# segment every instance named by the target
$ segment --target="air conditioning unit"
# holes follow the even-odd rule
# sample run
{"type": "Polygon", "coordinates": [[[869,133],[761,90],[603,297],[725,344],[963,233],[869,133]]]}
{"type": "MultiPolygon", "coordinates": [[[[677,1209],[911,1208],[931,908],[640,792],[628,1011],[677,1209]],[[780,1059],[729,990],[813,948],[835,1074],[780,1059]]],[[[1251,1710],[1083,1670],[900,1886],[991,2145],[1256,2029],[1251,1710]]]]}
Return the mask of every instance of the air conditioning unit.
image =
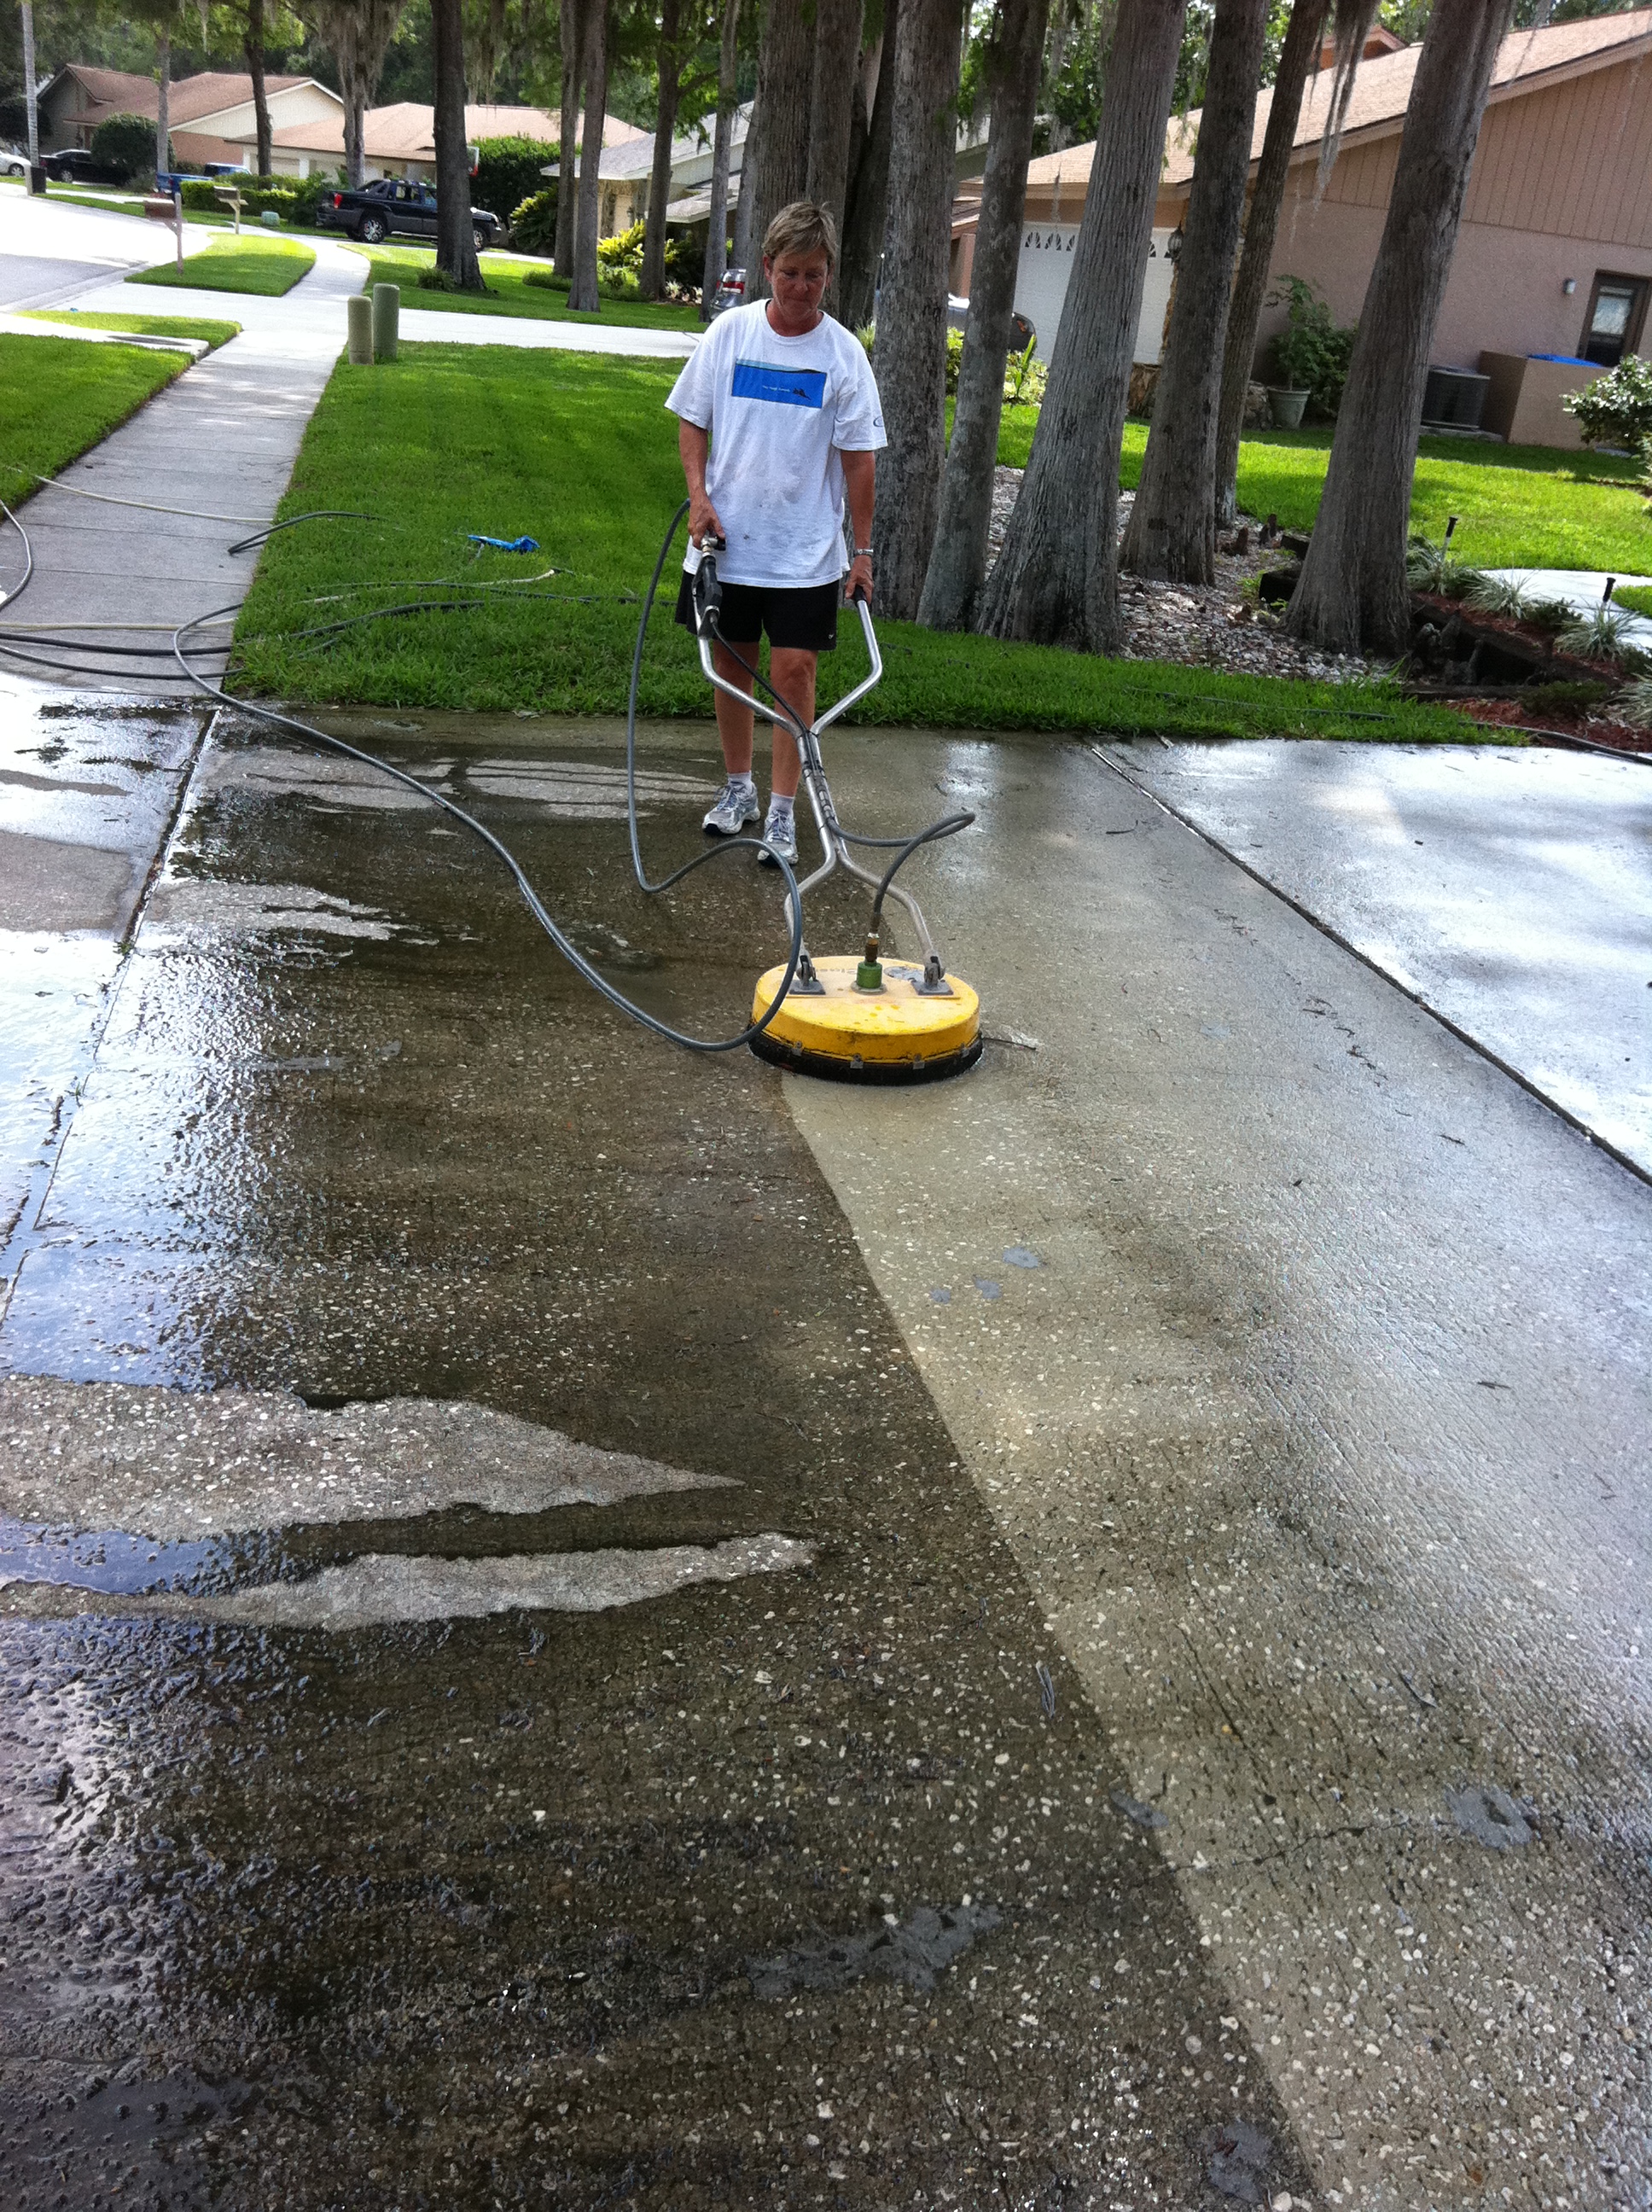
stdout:
{"type": "Polygon", "coordinates": [[[1491,380],[1489,376],[1460,368],[1430,366],[1427,374],[1421,416],[1422,423],[1426,428],[1478,431],[1481,426],[1483,410],[1491,380]]]}

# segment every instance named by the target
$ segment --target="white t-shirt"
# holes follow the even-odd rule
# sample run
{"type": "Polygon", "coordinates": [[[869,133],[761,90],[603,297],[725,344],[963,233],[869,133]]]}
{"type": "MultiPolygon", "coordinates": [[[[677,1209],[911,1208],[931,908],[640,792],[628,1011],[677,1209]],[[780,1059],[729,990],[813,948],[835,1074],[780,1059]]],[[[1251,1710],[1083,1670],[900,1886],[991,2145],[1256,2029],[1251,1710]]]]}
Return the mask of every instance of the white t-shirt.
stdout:
{"type": "Polygon", "coordinates": [[[842,526],[845,485],[840,451],[876,451],[887,444],[877,388],[865,350],[853,333],[828,316],[804,337],[782,338],[768,325],[766,302],[729,311],[714,322],[688,362],[665,404],[670,410],[712,434],[706,489],[727,534],[727,550],[718,561],[719,574],[728,582],[800,588],[836,581],[847,571],[842,526]]]}

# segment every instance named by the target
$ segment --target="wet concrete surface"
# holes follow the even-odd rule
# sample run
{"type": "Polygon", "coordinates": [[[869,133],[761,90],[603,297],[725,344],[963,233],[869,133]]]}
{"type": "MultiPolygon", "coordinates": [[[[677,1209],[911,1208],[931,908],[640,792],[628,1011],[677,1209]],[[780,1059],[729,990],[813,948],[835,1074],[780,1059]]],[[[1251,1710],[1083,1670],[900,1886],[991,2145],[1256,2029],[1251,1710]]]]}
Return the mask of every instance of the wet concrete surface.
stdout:
{"type": "Polygon", "coordinates": [[[1564,1112],[1652,1176],[1652,774],[1641,763],[1538,748],[1241,743],[1172,745],[1150,739],[1106,744],[1106,757],[1424,1003],[1460,1027],[1564,1112]]]}
{"type": "MultiPolygon", "coordinates": [[[[21,2206],[100,2203],[1196,2206],[1315,2195],[1257,2034],[1152,1827],[1119,1807],[1140,1785],[938,1400],[774,1074],[747,1057],[679,1058],[615,1017],[553,958],[487,860],[396,793],[287,745],[222,728],[207,744],[125,963],[48,1188],[20,1223],[0,1345],[0,2196],[21,2206]],[[398,1619],[329,1600],[349,1575],[402,1595],[398,1619]]],[[[774,882],[736,862],[651,905],[626,884],[612,728],[460,727],[361,717],[351,726],[482,811],[621,983],[708,1030],[732,1028],[780,937],[774,882]]],[[[658,732],[646,834],[654,852],[691,851],[717,763],[709,731],[658,732]]],[[[1042,1069],[1021,1054],[996,1077],[1036,1097],[1042,1069]]]]}

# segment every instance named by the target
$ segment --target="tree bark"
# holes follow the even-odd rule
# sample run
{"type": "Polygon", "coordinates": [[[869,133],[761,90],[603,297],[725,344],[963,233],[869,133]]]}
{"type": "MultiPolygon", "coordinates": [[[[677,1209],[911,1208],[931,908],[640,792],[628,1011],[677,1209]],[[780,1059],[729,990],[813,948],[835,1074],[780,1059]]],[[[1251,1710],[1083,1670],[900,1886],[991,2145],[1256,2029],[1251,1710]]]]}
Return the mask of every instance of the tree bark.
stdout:
{"type": "Polygon", "coordinates": [[[1142,471],[1120,555],[1121,566],[1140,574],[1205,585],[1215,580],[1215,469],[1224,334],[1244,203],[1269,0],[1217,0],[1210,51],[1206,93],[1169,324],[1142,471]]]}
{"type": "Polygon", "coordinates": [[[823,303],[828,313],[837,312],[841,262],[841,237],[847,188],[854,93],[863,17],[863,0],[817,0],[811,125],[805,197],[829,211],[839,236],[839,256],[823,303]]]}
{"type": "Polygon", "coordinates": [[[761,106],[753,101],[743,154],[733,232],[733,265],[746,271],[746,301],[756,297],[761,287],[754,260],[753,249],[757,167],[759,157],[758,131],[762,115],[761,106]]]}
{"type": "MultiPolygon", "coordinates": [[[[779,210],[803,198],[808,175],[814,42],[814,10],[803,0],[768,0],[760,46],[756,100],[763,122],[756,179],[754,243],[760,251],[762,240],[779,210]]],[[[753,270],[747,298],[758,297],[762,290],[760,270],[753,270]]]]}
{"type": "Polygon", "coordinates": [[[265,81],[264,42],[264,0],[247,0],[244,50],[252,85],[255,115],[255,173],[261,179],[270,174],[271,150],[271,127],[265,81]]]}
{"type": "Polygon", "coordinates": [[[1185,19],[1186,0],[1121,0],[1108,67],[1102,122],[1062,316],[1028,467],[1002,550],[982,593],[980,629],[991,635],[1106,652],[1116,643],[1118,464],[1164,141],[1185,19]]]}
{"type": "Polygon", "coordinates": [[[1473,160],[1498,46],[1507,27],[1509,0],[1436,0],[1412,88],[1383,232],[1363,307],[1320,508],[1286,624],[1291,634],[1328,651],[1400,653],[1409,641],[1409,599],[1405,566],[1411,489],[1430,349],[1451,264],[1473,160]]]}
{"type": "Polygon", "coordinates": [[[847,326],[857,329],[872,319],[885,239],[896,93],[896,62],[901,19],[908,0],[884,0],[884,23],[878,76],[865,148],[847,198],[841,256],[838,314],[847,326]]]}
{"type": "Polygon", "coordinates": [[[155,33],[157,74],[156,172],[171,171],[169,140],[170,33],[162,27],[155,33]]]}
{"type": "Polygon", "coordinates": [[[939,520],[918,613],[920,623],[940,630],[972,627],[985,576],[1005,375],[1019,259],[1021,234],[1049,0],[999,0],[989,65],[990,131],[951,441],[943,480],[939,520]]]}
{"type": "Polygon", "coordinates": [[[465,127],[465,88],[462,0],[431,0],[431,13],[434,93],[434,125],[437,206],[436,266],[461,289],[474,292],[485,291],[474,240],[465,127]]]}
{"type": "Polygon", "coordinates": [[[714,131],[710,216],[702,276],[701,320],[709,321],[712,300],[728,264],[728,186],[732,164],[733,128],[738,103],[738,41],[740,0],[725,0],[720,34],[718,107],[714,131]]]}
{"type": "Polygon", "coordinates": [[[1304,89],[1321,49],[1328,0],[1295,0],[1272,95],[1272,104],[1244,233],[1244,241],[1230,309],[1224,356],[1218,433],[1215,513],[1218,526],[1230,526],[1236,518],[1236,470],[1246,400],[1254,366],[1257,335],[1304,89]]]}
{"type": "Polygon", "coordinates": [[[586,77],[579,173],[579,195],[574,264],[568,302],[571,311],[599,312],[597,249],[600,235],[599,177],[607,97],[609,30],[608,0],[591,0],[586,38],[586,77]]]}
{"type": "Polygon", "coordinates": [[[963,0],[907,0],[895,56],[896,106],[889,187],[890,202],[886,270],[879,306],[876,368],[889,444],[878,466],[874,534],[874,587],[878,608],[886,616],[910,620],[917,612],[937,525],[944,447],[945,335],[963,0]]]}
{"type": "Polygon", "coordinates": [[[586,0],[561,0],[559,25],[562,66],[559,121],[558,196],[554,257],[556,272],[561,278],[573,279],[577,228],[577,181],[576,156],[580,107],[585,88],[585,40],[587,19],[586,0]]]}
{"type": "Polygon", "coordinates": [[[662,0],[657,64],[659,94],[649,195],[645,218],[644,247],[640,287],[642,297],[656,301],[664,298],[665,285],[666,209],[671,195],[671,153],[685,55],[679,43],[681,0],[662,0]]]}

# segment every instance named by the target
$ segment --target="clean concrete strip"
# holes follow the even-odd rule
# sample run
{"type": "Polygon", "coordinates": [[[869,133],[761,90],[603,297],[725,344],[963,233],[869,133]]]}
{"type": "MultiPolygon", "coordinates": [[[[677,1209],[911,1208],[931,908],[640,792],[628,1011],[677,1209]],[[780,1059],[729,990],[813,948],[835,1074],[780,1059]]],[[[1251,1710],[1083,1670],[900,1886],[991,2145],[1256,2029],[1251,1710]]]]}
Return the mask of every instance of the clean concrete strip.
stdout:
{"type": "MultiPolygon", "coordinates": [[[[853,733],[834,739],[837,796],[847,819],[884,831],[964,802],[983,823],[913,873],[947,957],[982,991],[989,1032],[1020,1036],[961,1083],[897,1095],[786,1079],[786,1091],[970,1472],[1045,1606],[1048,1631],[1105,1719],[1130,1784],[1118,1817],[1154,1832],[1331,2202],[1373,2212],[1471,2202],[1628,2203],[1620,2183],[1652,2169],[1642,2006],[1652,1762],[1645,1285],[1652,1277],[1652,1194],[1462,1042],[1084,749],[853,733]]],[[[1546,786],[1550,765],[1521,755],[1509,770],[1511,815],[1522,772],[1546,786]]],[[[1362,787],[1355,749],[1338,749],[1353,794],[1362,787]]]]}
{"type": "Polygon", "coordinates": [[[0,334],[28,337],[60,337],[72,342],[135,346],[142,349],[182,354],[197,362],[211,349],[206,339],[124,332],[98,329],[72,324],[45,321],[21,313],[0,313],[0,334]]]}
{"type": "Polygon", "coordinates": [[[1180,744],[1114,741],[1100,755],[1455,1029],[1640,1174],[1652,1175],[1652,775],[1638,760],[1615,762],[1540,748],[1399,746],[1256,741],[1180,744]]]}

